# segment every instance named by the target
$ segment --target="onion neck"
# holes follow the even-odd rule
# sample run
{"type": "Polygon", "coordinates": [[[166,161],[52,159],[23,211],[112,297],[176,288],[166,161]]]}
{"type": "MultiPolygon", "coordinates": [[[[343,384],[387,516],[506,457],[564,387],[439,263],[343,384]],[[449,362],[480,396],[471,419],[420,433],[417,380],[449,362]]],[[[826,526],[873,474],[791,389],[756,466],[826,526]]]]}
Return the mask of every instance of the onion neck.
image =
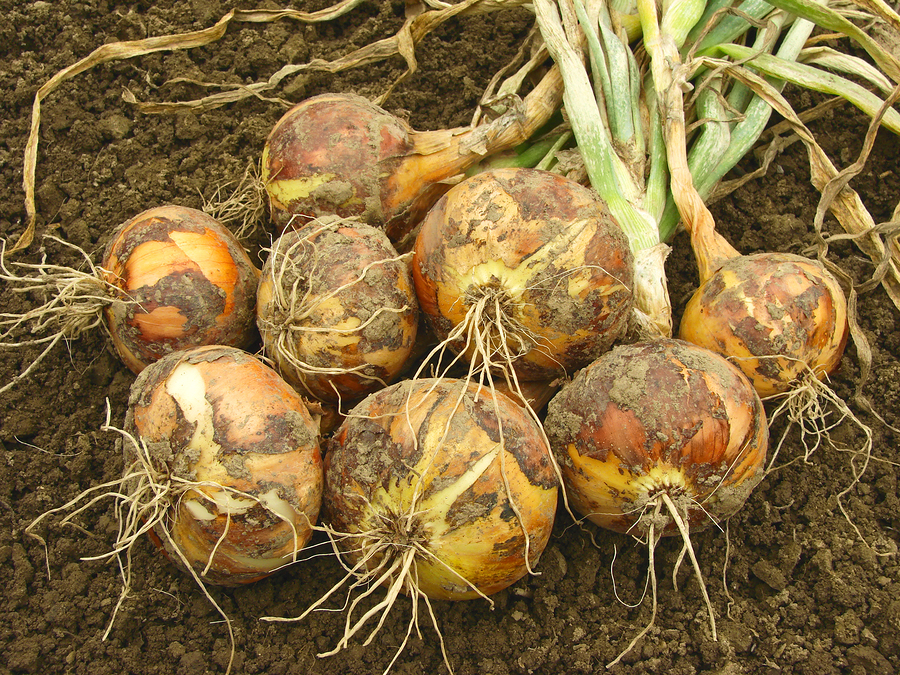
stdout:
{"type": "Polygon", "coordinates": [[[474,127],[410,132],[409,137],[412,146],[388,180],[392,197],[392,210],[403,211],[429,207],[435,192],[442,193],[470,167],[485,157],[508,150],[528,140],[548,121],[559,108],[563,94],[562,79],[558,66],[553,66],[530,93],[517,105],[490,122],[474,127]]]}

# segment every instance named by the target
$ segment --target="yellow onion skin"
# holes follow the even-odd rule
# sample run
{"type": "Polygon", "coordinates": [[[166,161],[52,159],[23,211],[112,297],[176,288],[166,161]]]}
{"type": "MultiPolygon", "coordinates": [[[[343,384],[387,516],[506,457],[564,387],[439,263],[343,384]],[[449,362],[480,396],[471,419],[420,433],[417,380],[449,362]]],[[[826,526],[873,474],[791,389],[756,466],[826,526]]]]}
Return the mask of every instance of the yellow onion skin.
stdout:
{"type": "Polygon", "coordinates": [[[202,211],[177,205],[166,205],[144,211],[117,228],[106,248],[102,264],[104,280],[118,290],[120,296],[104,308],[104,320],[117,353],[130,370],[138,374],[145,366],[174,351],[202,345],[220,344],[248,349],[259,340],[255,325],[255,297],[260,273],[233,234],[216,220],[202,211]]]}
{"type": "MultiPolygon", "coordinates": [[[[734,515],[762,478],[769,435],[762,401],[744,375],[724,358],[698,346],[676,339],[660,339],[618,346],[580,372],[550,402],[544,426],[560,465],[569,503],[579,513],[599,526],[618,532],[645,535],[654,500],[662,491],[668,494],[694,531],[734,515]]],[[[669,521],[662,531],[667,535],[678,533],[674,522],[669,521]]]]}
{"type": "Polygon", "coordinates": [[[679,327],[679,337],[728,357],[750,378],[760,396],[765,397],[786,392],[802,379],[808,367],[821,380],[836,369],[844,352],[849,332],[846,298],[839,284],[818,262],[793,254],[773,252],[742,256],[728,260],[703,283],[687,304],[679,327]]]}
{"type": "Polygon", "coordinates": [[[300,391],[326,403],[357,399],[384,386],[397,376],[409,359],[417,334],[419,311],[408,263],[399,256],[383,231],[360,222],[338,221],[330,224],[311,223],[301,228],[287,230],[272,247],[272,252],[264,266],[257,294],[257,322],[266,351],[283,377],[300,391]],[[295,304],[289,300],[294,287],[302,302],[295,304]],[[298,367],[296,360],[311,367],[298,367]],[[329,368],[344,372],[328,372],[329,368]]]}
{"type": "MultiPolygon", "coordinates": [[[[509,398],[472,383],[446,378],[405,380],[369,396],[355,408],[329,442],[326,458],[326,485],[323,503],[323,522],[336,531],[354,534],[371,531],[386,549],[369,563],[371,569],[385,556],[409,551],[411,541],[429,553],[417,555],[410,575],[421,592],[434,599],[466,600],[497,592],[521,578],[535,564],[550,538],[557,502],[557,482],[549,451],[537,423],[509,398]],[[502,445],[497,421],[502,424],[502,445]],[[528,532],[528,556],[524,532],[528,532]]],[[[368,550],[356,536],[342,540],[349,561],[358,561],[368,550]]]]}
{"type": "Polygon", "coordinates": [[[262,154],[262,178],[268,193],[271,217],[276,226],[283,227],[296,215],[315,217],[330,214],[346,217],[358,217],[366,222],[382,226],[400,211],[403,205],[396,203],[396,189],[389,182],[403,159],[411,150],[410,129],[406,123],[362,97],[351,94],[325,94],[304,100],[292,108],[278,121],[269,134],[262,154]]]}
{"type": "MultiPolygon", "coordinates": [[[[464,321],[468,310],[483,294],[496,294],[509,320],[505,332],[521,336],[531,347],[512,363],[519,379],[548,380],[576,371],[603,353],[625,332],[632,306],[633,260],[627,239],[601,199],[594,192],[562,176],[535,169],[498,169],[475,175],[450,189],[425,216],[414,247],[413,275],[422,311],[427,315],[438,338],[443,340],[464,321]]],[[[450,345],[473,359],[473,348],[458,340],[450,345]]],[[[510,346],[516,352],[518,342],[510,346]]]]}
{"type": "Polygon", "coordinates": [[[155,539],[172,561],[183,568],[183,555],[197,574],[201,574],[216,550],[203,581],[220,585],[245,584],[264,577],[291,561],[293,554],[308,542],[320,510],[324,477],[317,427],[302,398],[269,367],[238,349],[222,346],[205,346],[171,354],[143,370],[132,387],[125,429],[145,443],[159,472],[177,488],[176,478],[199,483],[171,499],[169,516],[155,525],[155,539]],[[237,495],[234,490],[251,495],[254,499],[237,495]],[[172,549],[170,538],[181,554],[172,549]]]}

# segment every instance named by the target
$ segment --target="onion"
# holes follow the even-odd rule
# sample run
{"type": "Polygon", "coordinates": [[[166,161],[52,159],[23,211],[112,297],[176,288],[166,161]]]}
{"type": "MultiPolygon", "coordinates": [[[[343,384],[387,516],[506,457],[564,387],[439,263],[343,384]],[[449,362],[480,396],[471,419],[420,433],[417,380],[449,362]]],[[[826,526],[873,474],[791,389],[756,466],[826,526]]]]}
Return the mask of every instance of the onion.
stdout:
{"type": "Polygon", "coordinates": [[[288,230],[274,243],[264,267],[257,298],[257,321],[267,354],[273,360],[281,374],[295,387],[324,402],[357,399],[388,384],[403,368],[412,351],[418,324],[418,306],[407,262],[393,247],[383,231],[359,222],[321,219],[296,230],[288,230]]]}
{"type": "Polygon", "coordinates": [[[104,281],[120,291],[119,298],[104,307],[105,321],[117,353],[135,374],[150,363],[171,352],[195,346],[218,344],[249,349],[257,339],[253,318],[259,273],[243,248],[228,229],[202,211],[180,206],[164,206],[145,211],[119,226],[107,247],[102,264],[104,281]]]}
{"type": "Polygon", "coordinates": [[[738,511],[763,476],[769,434],[762,402],[745,376],[726,359],[696,345],[674,339],[659,339],[616,347],[583,370],[550,401],[544,427],[561,468],[568,503],[583,516],[601,527],[632,535],[649,543],[655,618],[656,602],[653,550],[660,536],[679,533],[684,539],[709,608],[712,631],[715,638],[715,621],[688,533],[723,521],[738,511]]]}
{"type": "Polygon", "coordinates": [[[132,586],[131,549],[146,533],[176,565],[190,574],[227,624],[232,648],[227,673],[233,660],[235,640],[229,617],[210,594],[205,584],[231,586],[253,582],[292,562],[311,536],[321,505],[324,478],[317,425],[300,396],[270,368],[247,353],[231,347],[212,345],[172,353],[143,369],[132,385],[124,429],[111,427],[109,409],[104,429],[119,432],[124,445],[125,467],[122,478],[90,488],[66,504],[46,512],[28,526],[26,532],[44,542],[33,530],[47,517],[67,510],[64,525],[105,497],[113,499],[119,527],[114,549],[91,559],[117,559],[124,585],[103,639],[109,634],[117,613],[132,586]]]}
{"type": "MultiPolygon", "coordinates": [[[[169,486],[170,494],[163,511],[154,519],[153,530],[169,557],[183,567],[189,567],[213,584],[232,585],[256,581],[291,561],[310,538],[320,507],[324,475],[318,443],[318,428],[301,398],[273,370],[245,352],[230,347],[206,346],[172,354],[143,370],[132,386],[125,431],[140,440],[144,456],[138,458],[138,448],[126,446],[129,463],[145,465],[169,486]]],[[[138,472],[134,479],[146,489],[150,480],[138,472]]]]}
{"type": "Polygon", "coordinates": [[[847,301],[839,284],[818,262],[796,255],[775,252],[732,257],[702,278],[700,286],[687,304],[680,324],[679,337],[727,356],[748,376],[762,398],[784,393],[805,380],[809,372],[821,381],[839,365],[848,337],[847,301]]]}
{"type": "MultiPolygon", "coordinates": [[[[557,476],[540,427],[524,409],[506,397],[474,383],[444,378],[405,380],[372,394],[354,408],[329,442],[326,458],[326,480],[322,520],[351,572],[346,578],[359,577],[353,586],[379,584],[389,587],[385,598],[353,623],[353,613],[369,592],[364,592],[349,603],[347,629],[333,652],[340,651],[371,616],[388,612],[401,591],[429,605],[431,599],[463,600],[493,595],[532,571],[550,536],[557,503],[557,476]]],[[[320,605],[340,584],[303,615],[320,605]]]]}
{"type": "Polygon", "coordinates": [[[402,242],[428,209],[464,171],[485,156],[514,147],[527,139],[551,117],[561,94],[558,73],[554,68],[515,109],[491,122],[476,127],[431,131],[416,131],[400,119],[362,97],[351,94],[325,94],[308,99],[291,108],[272,128],[263,150],[260,175],[267,191],[272,221],[282,228],[297,214],[314,217],[331,214],[343,217],[355,216],[386,231],[393,242],[402,242]]]}
{"type": "Polygon", "coordinates": [[[37,337],[1,345],[47,344],[41,354],[15,379],[0,389],[1,393],[28,374],[60,340],[73,338],[102,325],[111,337],[116,353],[135,374],[167,353],[191,347],[218,344],[250,349],[258,339],[254,320],[256,291],[259,273],[235,237],[215,219],[196,209],[169,205],[147,210],[119,226],[112,236],[100,266],[96,266],[85,251],[54,237],[47,237],[80,253],[88,270],[75,269],[43,261],[35,264],[13,263],[15,267],[29,271],[19,275],[6,266],[0,249],[0,277],[22,292],[37,291],[50,299],[22,315],[5,314],[0,317],[0,340],[27,324],[37,337]]]}
{"type": "Polygon", "coordinates": [[[427,215],[416,238],[413,273],[420,304],[438,337],[478,367],[489,367],[524,380],[547,380],[576,371],[606,351],[626,330],[632,305],[633,260],[627,239],[595,192],[561,176],[534,169],[497,169],[473,176],[450,190],[427,215]]]}

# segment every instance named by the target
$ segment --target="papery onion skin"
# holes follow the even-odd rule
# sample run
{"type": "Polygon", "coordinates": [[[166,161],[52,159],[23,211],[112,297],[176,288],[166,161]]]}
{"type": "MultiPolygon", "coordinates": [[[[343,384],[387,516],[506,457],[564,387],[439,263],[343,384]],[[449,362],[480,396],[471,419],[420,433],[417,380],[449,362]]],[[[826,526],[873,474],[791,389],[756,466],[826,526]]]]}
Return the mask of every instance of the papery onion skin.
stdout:
{"type": "MultiPolygon", "coordinates": [[[[564,177],[535,169],[498,169],[479,174],[453,187],[428,213],[418,234],[414,252],[413,275],[421,307],[442,341],[462,322],[475,297],[487,292],[498,292],[511,319],[523,328],[522,334],[532,336],[532,348],[512,364],[520,379],[547,380],[574,372],[606,351],[625,332],[632,305],[633,260],[627,239],[597,194],[564,177]]],[[[459,352],[466,346],[458,342],[452,345],[459,352]]],[[[471,346],[466,355],[473,358],[471,346]]]]}
{"type": "Polygon", "coordinates": [[[384,386],[395,378],[405,365],[412,351],[418,327],[418,305],[407,261],[400,258],[383,231],[360,222],[340,221],[324,224],[314,221],[304,227],[286,231],[275,243],[264,267],[257,295],[257,322],[268,356],[272,358],[282,376],[299,390],[321,401],[331,403],[357,399],[384,386]],[[293,308],[285,301],[295,284],[303,301],[300,307],[293,308]],[[343,370],[341,373],[315,372],[292,363],[292,358],[314,368],[343,370]]]}
{"type": "Polygon", "coordinates": [[[837,369],[845,348],[849,332],[847,301],[839,284],[818,262],[793,254],[773,252],[742,256],[728,260],[703,282],[687,304],[680,324],[679,337],[726,356],[748,376],[762,398],[786,392],[804,378],[808,367],[820,380],[837,369]]]}
{"type": "Polygon", "coordinates": [[[271,130],[262,154],[262,178],[268,194],[272,221],[282,229],[297,214],[314,217],[330,214],[346,217],[358,217],[367,223],[383,225],[396,214],[395,192],[388,182],[402,160],[413,148],[409,137],[410,129],[406,123],[362,97],[351,94],[323,94],[301,102],[286,113],[271,130]]]}
{"type": "Polygon", "coordinates": [[[167,205],[144,211],[120,226],[113,235],[102,259],[103,279],[121,292],[120,297],[104,308],[104,319],[117,353],[130,370],[138,374],[144,367],[171,352],[196,346],[218,344],[250,349],[258,339],[255,324],[255,297],[259,274],[246,252],[230,231],[206,213],[187,207],[167,205]]]}
{"type": "MultiPolygon", "coordinates": [[[[434,599],[464,600],[479,597],[497,592],[527,574],[525,532],[529,535],[528,560],[534,566],[550,538],[557,501],[557,483],[549,452],[537,423],[509,398],[474,384],[448,378],[405,380],[369,396],[358,405],[329,442],[326,460],[326,484],[322,521],[338,532],[357,533],[379,529],[393,550],[404,552],[414,540],[431,554],[417,556],[412,575],[420,591],[434,599]],[[412,524],[407,527],[405,517],[416,495],[412,524]],[[502,421],[504,445],[500,445],[498,419],[502,421]]],[[[344,541],[349,560],[359,560],[359,541],[352,536],[344,541]]]]}
{"type": "MultiPolygon", "coordinates": [[[[697,531],[736,513],[762,478],[769,434],[762,402],[744,375],[724,358],[705,349],[680,340],[661,339],[618,346],[580,372],[550,402],[544,426],[560,465],[569,502],[576,511],[603,528],[645,536],[647,505],[659,491],[666,491],[686,514],[690,528],[697,531]]],[[[668,536],[678,531],[670,520],[662,532],[668,536]]]]}
{"type": "Polygon", "coordinates": [[[320,510],[324,476],[317,427],[300,396],[270,368],[242,350],[220,346],[208,346],[174,353],[145,368],[132,385],[125,429],[145,442],[159,470],[170,478],[215,484],[255,496],[262,504],[209,485],[193,487],[171,503],[171,516],[156,525],[156,540],[173,562],[183,567],[182,554],[199,575],[206,567],[213,549],[215,554],[203,581],[221,585],[245,584],[264,577],[291,561],[293,554],[308,542],[320,510]],[[170,536],[182,555],[171,549],[170,536]]]}

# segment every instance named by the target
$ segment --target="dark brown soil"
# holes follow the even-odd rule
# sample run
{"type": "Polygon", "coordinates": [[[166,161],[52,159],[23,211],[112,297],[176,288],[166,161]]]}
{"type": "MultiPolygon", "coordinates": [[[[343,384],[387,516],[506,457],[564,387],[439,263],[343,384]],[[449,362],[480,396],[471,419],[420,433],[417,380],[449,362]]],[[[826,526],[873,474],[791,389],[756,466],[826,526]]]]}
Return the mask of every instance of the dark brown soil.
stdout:
{"type": "MultiPolygon", "coordinates": [[[[839,425],[805,463],[798,435],[789,433],[777,463],[723,533],[714,528],[693,536],[719,622],[719,641],[712,641],[697,582],[683,564],[676,589],[669,573],[681,549],[676,539],[659,546],[660,612],[655,628],[615,673],[792,673],[886,675],[900,671],[900,506],[897,481],[898,434],[854,405],[854,412],[873,429],[874,454],[859,482],[847,491],[863,466],[861,433],[852,425],[839,425]]],[[[22,532],[40,513],[63,504],[87,488],[118,477],[123,466],[111,433],[100,432],[108,400],[114,422],[121,425],[132,375],[116,358],[100,330],[58,347],[29,378],[2,396],[0,412],[0,673],[222,673],[230,655],[227,628],[191,579],[174,567],[146,540],[135,547],[133,588],[105,642],[101,639],[122,585],[114,562],[81,560],[108,552],[117,528],[110,502],[101,502],[77,520],[83,529],[44,527],[48,550],[22,532]]],[[[394,33],[402,20],[403,2],[367,2],[337,22],[305,27],[291,22],[233,25],[222,40],[207,47],[106,64],[73,78],[45,101],[37,179],[40,235],[53,233],[97,256],[115,226],[148,207],[173,202],[199,208],[217,185],[240,177],[285,108],[256,98],[196,115],[149,116],[122,100],[126,89],[142,100],[184,100],[208,93],[194,84],[167,83],[176,76],[243,84],[263,79],[285,64],[334,55],[394,33]]],[[[600,673],[650,617],[649,601],[636,608],[647,571],[647,550],[627,537],[578,527],[561,515],[535,575],[485,601],[434,604],[454,673],[600,673]]],[[[0,237],[13,240],[24,228],[22,162],[34,93],[51,76],[105,42],[187,31],[212,25],[233,4],[218,0],[72,0],[44,1],[0,0],[0,237]]],[[[263,624],[259,616],[296,616],[341,578],[343,571],[331,555],[319,555],[246,588],[210,591],[233,621],[236,640],[235,673],[380,673],[389,665],[408,628],[410,604],[402,598],[370,646],[359,640],[334,657],[316,658],[334,646],[344,626],[341,612],[319,612],[296,624],[263,624]]],[[[420,129],[465,125],[489,77],[510,58],[531,26],[525,11],[452,21],[425,39],[417,52],[421,68],[385,104],[420,129]]],[[[723,232],[740,251],[805,251],[814,241],[813,222],[818,196],[810,184],[806,155],[799,142],[787,148],[767,174],[713,207],[723,232]]],[[[881,287],[859,297],[860,325],[873,346],[874,368],[864,391],[887,423],[900,428],[900,317],[881,287]]],[[[888,221],[900,197],[899,139],[883,131],[865,173],[852,182],[878,223],[888,221]]],[[[334,89],[375,97],[402,71],[402,61],[395,59],[338,75],[307,75],[289,81],[276,93],[292,101],[334,89]]],[[[844,106],[812,126],[839,167],[857,158],[867,122],[844,106]]],[[[397,674],[446,672],[436,634],[422,614],[422,635],[412,637],[392,669],[397,674]]],[[[696,286],[696,270],[686,236],[680,234],[667,266],[676,312],[696,286]]],[[[860,282],[871,275],[874,267],[850,242],[835,242],[828,256],[860,282]]],[[[0,384],[5,384],[37,356],[38,348],[0,349],[0,384]]],[[[861,369],[852,347],[832,383],[840,396],[851,399],[861,369]]],[[[22,312],[40,299],[1,285],[2,312],[22,312]]],[[[74,252],[49,241],[45,251],[54,263],[80,265],[74,252]]],[[[40,239],[18,261],[40,260],[40,239]]],[[[813,101],[795,92],[791,97],[801,109],[813,101]]]]}

